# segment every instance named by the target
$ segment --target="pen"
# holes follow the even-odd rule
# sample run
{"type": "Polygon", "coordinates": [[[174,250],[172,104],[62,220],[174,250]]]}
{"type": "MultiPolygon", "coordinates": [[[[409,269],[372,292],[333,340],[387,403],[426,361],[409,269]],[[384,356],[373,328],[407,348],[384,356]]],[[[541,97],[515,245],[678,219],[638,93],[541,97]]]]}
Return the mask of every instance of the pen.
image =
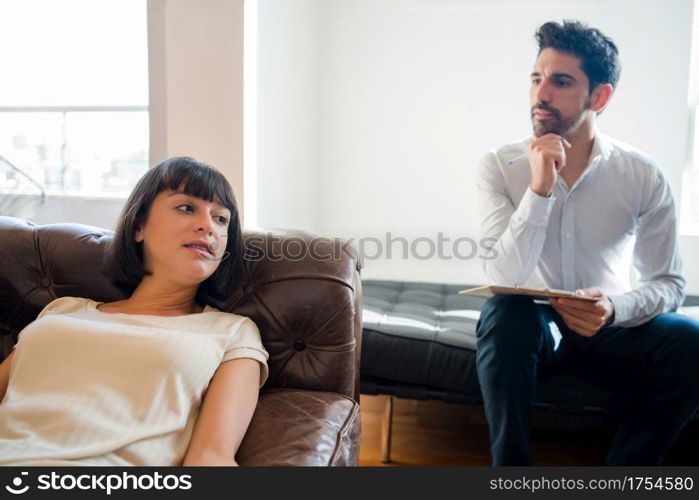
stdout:
{"type": "Polygon", "coordinates": [[[518,162],[523,159],[528,157],[528,155],[526,153],[508,161],[507,164],[510,165],[511,165],[518,162]]]}
{"type": "MultiPolygon", "coordinates": [[[[528,154],[523,154],[521,155],[508,161],[507,160],[507,165],[511,165],[518,162],[523,159],[527,158],[528,156],[528,154]]],[[[559,136],[559,140],[563,141],[566,139],[562,136],[559,136]]]]}

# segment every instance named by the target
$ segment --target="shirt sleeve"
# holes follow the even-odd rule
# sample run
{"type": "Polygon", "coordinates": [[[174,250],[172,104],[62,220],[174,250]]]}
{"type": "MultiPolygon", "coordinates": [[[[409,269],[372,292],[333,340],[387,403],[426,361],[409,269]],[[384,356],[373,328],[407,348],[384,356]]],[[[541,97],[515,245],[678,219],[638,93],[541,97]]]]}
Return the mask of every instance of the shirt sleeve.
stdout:
{"type": "Polygon", "coordinates": [[[262,343],[259,330],[253,321],[246,317],[244,320],[238,323],[238,327],[231,332],[221,363],[235,359],[248,358],[256,360],[261,364],[260,379],[260,387],[262,387],[268,377],[268,370],[267,361],[269,356],[262,343]]]}
{"type": "Polygon", "coordinates": [[[483,258],[484,272],[491,284],[513,286],[525,283],[534,270],[540,259],[546,237],[547,228],[556,197],[541,197],[528,188],[517,208],[509,193],[495,153],[490,152],[481,161],[478,178],[479,204],[482,211],[482,221],[480,234],[481,242],[491,249],[492,258],[483,258]]]}
{"type": "Polygon", "coordinates": [[[640,287],[624,294],[609,296],[615,307],[614,326],[636,326],[644,323],[661,313],[676,310],[684,301],[684,290],[686,282],[682,275],[682,262],[677,237],[676,213],[673,199],[668,183],[657,167],[651,176],[649,185],[644,188],[644,201],[639,218],[634,249],[634,267],[639,273],[640,287]]]}
{"type": "Polygon", "coordinates": [[[32,322],[25,326],[18,334],[18,341],[12,346],[12,350],[15,350],[24,331],[29,325],[42,318],[48,314],[64,312],[66,310],[71,310],[75,308],[75,303],[84,299],[72,297],[60,297],[62,298],[55,299],[46,305],[32,322]]]}

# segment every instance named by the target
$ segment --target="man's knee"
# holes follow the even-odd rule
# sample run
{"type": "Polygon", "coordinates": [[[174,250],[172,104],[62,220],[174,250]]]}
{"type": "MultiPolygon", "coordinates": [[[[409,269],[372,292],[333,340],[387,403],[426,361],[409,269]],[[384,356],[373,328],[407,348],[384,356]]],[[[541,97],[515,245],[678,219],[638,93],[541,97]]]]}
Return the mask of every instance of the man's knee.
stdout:
{"type": "Polygon", "coordinates": [[[689,317],[678,314],[670,314],[663,317],[664,329],[658,334],[665,334],[667,338],[663,350],[664,354],[662,363],[678,370],[686,372],[686,383],[691,384],[699,389],[699,322],[689,317]]]}
{"type": "Polygon", "coordinates": [[[699,322],[690,317],[678,314],[672,314],[670,315],[663,315],[666,322],[665,329],[670,338],[669,340],[674,348],[675,352],[685,357],[692,359],[699,359],[699,322]]]}
{"type": "Polygon", "coordinates": [[[540,324],[539,313],[536,306],[530,297],[518,295],[496,295],[488,300],[483,307],[477,327],[477,335],[479,342],[483,342],[486,336],[489,340],[506,339],[514,344],[518,344],[525,340],[533,334],[538,333],[540,324]]]}
{"type": "Polygon", "coordinates": [[[675,334],[677,338],[678,345],[678,349],[684,359],[687,366],[695,377],[693,382],[699,386],[699,322],[689,317],[683,318],[676,324],[675,334]]]}
{"type": "Polygon", "coordinates": [[[490,323],[518,323],[524,320],[537,319],[537,315],[536,306],[530,297],[519,295],[496,295],[486,301],[481,310],[479,326],[485,326],[490,323]]]}

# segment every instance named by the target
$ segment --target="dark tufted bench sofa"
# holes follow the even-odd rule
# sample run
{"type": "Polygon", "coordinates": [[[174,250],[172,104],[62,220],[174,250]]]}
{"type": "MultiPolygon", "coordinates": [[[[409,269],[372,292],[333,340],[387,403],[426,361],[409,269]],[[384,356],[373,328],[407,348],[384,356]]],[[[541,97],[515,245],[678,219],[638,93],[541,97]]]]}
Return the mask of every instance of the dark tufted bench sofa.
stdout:
{"type": "MultiPolygon", "coordinates": [[[[279,246],[292,239],[296,245],[314,243],[314,249],[321,254],[330,254],[338,241],[315,238],[306,232],[245,232],[246,244],[254,247],[255,258],[246,260],[246,280],[224,303],[211,304],[220,309],[251,317],[260,329],[263,342],[270,355],[269,364],[270,376],[262,391],[253,419],[237,455],[240,465],[357,465],[360,440],[359,386],[358,371],[361,340],[361,289],[358,260],[351,250],[332,260],[318,261],[309,257],[294,261],[273,257],[279,254],[279,246]]],[[[123,297],[100,272],[102,254],[113,233],[99,228],[73,224],[36,226],[24,220],[0,217],[0,320],[1,360],[8,354],[19,333],[50,301],[63,296],[87,297],[100,301],[112,301],[123,297]]]]}
{"type": "MultiPolygon", "coordinates": [[[[452,403],[481,404],[482,400],[476,372],[476,326],[485,298],[456,294],[460,290],[478,285],[451,285],[389,281],[364,280],[363,285],[363,352],[361,362],[361,392],[370,395],[383,394],[402,398],[441,400],[452,403]]],[[[575,376],[565,374],[538,384],[535,408],[571,415],[604,414],[610,408],[614,395],[575,376]]],[[[389,397],[384,425],[382,449],[384,461],[390,461],[391,400],[389,397]]],[[[699,318],[699,296],[688,296],[680,312],[699,318]]]]}

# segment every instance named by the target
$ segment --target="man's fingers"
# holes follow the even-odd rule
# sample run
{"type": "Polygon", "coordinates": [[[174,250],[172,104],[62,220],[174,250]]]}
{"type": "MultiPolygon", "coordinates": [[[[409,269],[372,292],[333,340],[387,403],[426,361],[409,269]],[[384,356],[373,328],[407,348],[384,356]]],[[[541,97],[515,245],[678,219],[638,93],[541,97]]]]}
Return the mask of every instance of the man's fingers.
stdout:
{"type": "Polygon", "coordinates": [[[564,313],[581,321],[588,322],[592,322],[594,317],[593,315],[586,314],[582,311],[574,309],[563,307],[559,305],[553,305],[554,310],[563,316],[563,312],[564,313]]]}
{"type": "Polygon", "coordinates": [[[574,309],[587,312],[591,314],[598,314],[604,311],[604,308],[597,302],[592,302],[573,299],[560,298],[556,300],[559,305],[568,309],[574,309]]]}
{"type": "Polygon", "coordinates": [[[568,327],[575,332],[584,336],[588,337],[593,335],[597,331],[593,326],[586,322],[576,317],[565,311],[561,310],[559,313],[568,327]]]}
{"type": "Polygon", "coordinates": [[[554,307],[554,309],[566,322],[570,326],[569,322],[575,325],[575,328],[570,328],[579,333],[583,333],[583,331],[587,333],[593,333],[599,329],[598,325],[600,325],[601,321],[598,316],[581,316],[569,310],[554,307]]]}
{"type": "Polygon", "coordinates": [[[552,151],[546,154],[546,158],[548,158],[548,160],[553,162],[553,166],[559,173],[562,168],[564,168],[566,163],[566,159],[565,154],[559,151],[552,151]]]}
{"type": "Polygon", "coordinates": [[[603,294],[600,288],[596,286],[592,286],[594,287],[590,287],[576,290],[574,294],[585,297],[602,297],[603,294]]]}
{"type": "Polygon", "coordinates": [[[587,317],[580,317],[573,314],[568,310],[554,307],[554,308],[561,316],[569,327],[576,332],[587,336],[591,336],[598,332],[604,325],[603,318],[599,316],[587,317]]]}

